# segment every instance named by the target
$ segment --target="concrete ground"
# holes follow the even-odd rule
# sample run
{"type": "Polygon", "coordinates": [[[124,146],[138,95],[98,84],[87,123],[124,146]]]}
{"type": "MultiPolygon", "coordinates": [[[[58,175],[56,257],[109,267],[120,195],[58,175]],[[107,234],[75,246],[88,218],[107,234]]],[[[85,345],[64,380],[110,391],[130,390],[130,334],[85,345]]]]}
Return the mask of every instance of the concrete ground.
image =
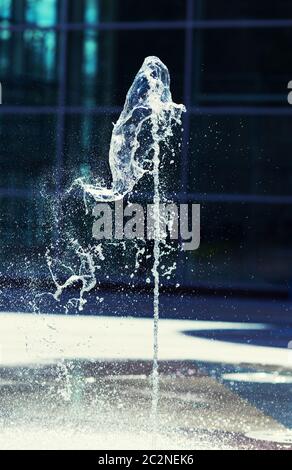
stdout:
{"type": "Polygon", "coordinates": [[[197,337],[203,331],[241,332],[244,338],[250,331],[269,332],[269,327],[264,324],[245,325],[222,322],[205,322],[166,320],[160,321],[160,394],[156,425],[151,412],[152,321],[148,319],[36,315],[4,313],[0,315],[0,449],[154,449],[292,449],[291,416],[292,367],[291,350],[247,344],[197,337]]]}

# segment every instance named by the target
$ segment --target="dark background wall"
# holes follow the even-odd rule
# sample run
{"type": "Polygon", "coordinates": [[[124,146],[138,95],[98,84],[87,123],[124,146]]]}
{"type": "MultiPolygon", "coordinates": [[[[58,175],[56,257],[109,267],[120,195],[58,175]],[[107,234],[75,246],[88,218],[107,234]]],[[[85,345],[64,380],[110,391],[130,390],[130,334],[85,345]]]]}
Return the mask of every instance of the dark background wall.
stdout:
{"type": "Polygon", "coordinates": [[[256,290],[263,293],[287,293],[292,279],[292,185],[291,130],[292,109],[287,102],[287,85],[292,76],[291,57],[292,35],[292,5],[290,1],[258,0],[254,2],[202,0],[0,0],[0,79],[3,89],[3,103],[0,108],[0,251],[2,279],[6,276],[18,278],[26,258],[35,260],[35,276],[42,272],[40,256],[49,240],[44,227],[46,204],[38,190],[49,173],[55,176],[46,188],[57,195],[70,179],[87,171],[103,171],[107,157],[111,128],[122,106],[126,92],[146,55],[158,55],[170,69],[174,101],[186,103],[188,111],[185,117],[183,145],[178,160],[177,176],[171,187],[177,189],[181,200],[202,203],[202,242],[199,250],[189,255],[180,266],[179,276],[183,286],[207,288],[215,287],[256,290]]]}

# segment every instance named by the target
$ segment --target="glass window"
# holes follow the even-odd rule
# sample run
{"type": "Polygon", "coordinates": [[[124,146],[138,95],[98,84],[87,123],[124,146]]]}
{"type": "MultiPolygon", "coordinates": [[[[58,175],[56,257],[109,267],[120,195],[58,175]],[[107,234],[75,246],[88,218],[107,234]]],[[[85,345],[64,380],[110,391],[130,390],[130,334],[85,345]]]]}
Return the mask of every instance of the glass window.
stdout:
{"type": "Polygon", "coordinates": [[[214,282],[223,286],[249,285],[260,286],[279,285],[283,287],[292,279],[292,253],[291,242],[292,228],[291,205],[248,204],[228,203],[221,204],[217,203],[206,203],[201,205],[201,244],[199,250],[186,254],[187,261],[184,266],[186,279],[190,284],[203,281],[210,285],[214,282]]]}
{"type": "Polygon", "coordinates": [[[261,29],[225,29],[198,31],[194,34],[193,71],[193,99],[195,104],[205,105],[248,104],[287,106],[287,85],[291,77],[289,67],[291,44],[291,28],[275,28],[261,29]]]}
{"type": "Polygon", "coordinates": [[[292,195],[292,165],[290,157],[290,131],[291,117],[253,116],[196,116],[191,119],[191,135],[189,147],[190,157],[190,178],[189,182],[191,191],[203,193],[242,193],[266,195],[292,195]]]}
{"type": "Polygon", "coordinates": [[[50,209],[46,203],[45,199],[38,194],[25,197],[22,193],[21,197],[17,196],[4,197],[0,195],[0,266],[1,276],[7,276],[6,279],[16,279],[27,280],[32,282],[34,278],[39,280],[44,276],[48,277],[47,269],[43,255],[51,240],[52,232],[48,223],[50,209]]]}
{"type": "MultiPolygon", "coordinates": [[[[150,30],[144,29],[99,31],[92,27],[77,31],[68,29],[66,59],[66,105],[85,107],[105,106],[104,114],[66,114],[64,141],[64,186],[68,185],[75,177],[90,175],[102,177],[110,185],[108,156],[112,127],[135,75],[147,55],[158,55],[170,69],[173,101],[183,102],[183,91],[185,59],[185,30],[150,30]]],[[[189,168],[185,168],[191,193],[240,194],[290,196],[292,186],[292,170],[290,162],[290,116],[252,116],[192,115],[191,119],[189,149],[189,168]]],[[[292,78],[289,73],[291,33],[289,28],[218,29],[193,30],[192,105],[197,106],[287,106],[287,84],[292,78]]],[[[202,210],[202,244],[200,250],[188,254],[189,261],[184,267],[188,280],[267,283],[282,283],[291,278],[289,241],[291,237],[290,206],[227,203],[223,204],[207,203],[202,210]]],[[[3,260],[8,246],[14,246],[18,256],[42,245],[43,202],[32,196],[32,191],[48,184],[46,178],[50,175],[49,189],[53,189],[58,176],[53,170],[56,166],[57,117],[53,115],[15,115],[1,115],[0,122],[1,141],[0,146],[1,171],[0,182],[1,212],[0,221],[8,230],[2,230],[3,260]],[[24,234],[22,238],[16,226],[17,222],[24,234]]],[[[3,105],[56,106],[57,112],[59,87],[59,52],[60,34],[49,28],[59,22],[60,1],[55,0],[0,0],[0,25],[5,28],[0,31],[0,81],[3,86],[3,105]],[[9,24],[24,24],[37,26],[20,32],[9,30],[9,24]]],[[[67,21],[73,23],[168,21],[184,20],[186,16],[186,0],[149,0],[146,6],[136,0],[69,0],[67,21]]],[[[285,0],[249,2],[215,2],[194,0],[194,19],[285,19],[290,17],[290,2],[285,0]]],[[[162,148],[166,163],[161,177],[166,193],[180,191],[181,155],[177,145],[181,137],[175,136],[173,146],[175,153],[174,164],[170,167],[171,156],[162,148]]],[[[144,179],[142,191],[148,191],[144,179]]]]}
{"type": "Polygon", "coordinates": [[[228,0],[220,0],[219,2],[212,0],[194,0],[195,14],[195,18],[214,19],[273,19],[278,18],[285,19],[291,17],[291,4],[290,0],[258,0],[254,1],[236,0],[236,2],[228,0]]]}
{"type": "Polygon", "coordinates": [[[0,184],[0,188],[21,189],[33,190],[39,187],[40,191],[42,185],[47,183],[45,179],[50,174],[56,163],[55,150],[55,140],[56,136],[55,117],[50,115],[38,116],[2,115],[0,119],[0,159],[1,163],[0,184]]]}
{"type": "Polygon", "coordinates": [[[0,61],[1,67],[0,74],[0,78],[3,88],[3,103],[7,105],[48,105],[56,103],[57,97],[57,40],[56,33],[52,31],[32,30],[27,30],[20,32],[11,32],[7,30],[0,31],[0,44],[1,50],[0,61]]]}
{"type": "Polygon", "coordinates": [[[141,21],[152,21],[181,20],[185,18],[186,4],[186,0],[158,0],[149,0],[143,4],[136,0],[70,0],[69,5],[69,21],[74,22],[81,22],[94,23],[98,22],[141,21]]]}

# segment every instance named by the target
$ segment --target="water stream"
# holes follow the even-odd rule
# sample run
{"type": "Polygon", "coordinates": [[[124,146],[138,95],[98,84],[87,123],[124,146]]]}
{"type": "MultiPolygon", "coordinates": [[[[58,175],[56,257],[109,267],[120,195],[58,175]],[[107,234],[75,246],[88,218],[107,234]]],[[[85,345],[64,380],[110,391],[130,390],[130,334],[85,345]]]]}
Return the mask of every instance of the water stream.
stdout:
{"type": "Polygon", "coordinates": [[[159,329],[159,289],[160,277],[159,273],[160,255],[160,195],[159,172],[159,168],[160,160],[159,156],[160,152],[159,144],[154,147],[153,167],[154,195],[153,201],[154,203],[154,221],[155,225],[154,230],[154,259],[152,271],[154,280],[153,303],[154,310],[153,315],[153,359],[152,382],[152,424],[153,430],[154,448],[156,448],[157,420],[158,403],[159,395],[159,367],[158,362],[159,354],[159,335],[158,337],[159,329]]]}
{"type": "MultiPolygon", "coordinates": [[[[153,207],[154,235],[153,262],[152,273],[154,282],[153,303],[154,312],[153,343],[152,402],[152,422],[155,436],[157,429],[157,417],[159,393],[158,345],[160,268],[161,248],[160,220],[161,216],[160,211],[161,192],[160,181],[161,144],[167,144],[168,140],[172,135],[173,125],[181,125],[181,115],[185,109],[183,105],[178,105],[173,102],[170,90],[170,79],[168,69],[159,58],[152,56],[145,59],[128,92],[123,110],[118,120],[114,125],[110,144],[109,157],[109,162],[112,178],[112,184],[108,188],[100,178],[81,177],[75,180],[67,192],[70,195],[82,190],[87,215],[89,205],[93,203],[110,202],[120,200],[130,193],[145,174],[152,174],[154,185],[153,207]]],[[[63,291],[77,282],[81,282],[80,297],[76,300],[80,311],[85,303],[84,295],[95,287],[96,283],[97,262],[101,262],[104,256],[101,243],[92,248],[86,250],[80,246],[77,239],[71,237],[69,245],[78,257],[80,263],[78,271],[58,260],[70,273],[65,282],[60,282],[54,272],[54,258],[48,252],[47,259],[50,272],[56,287],[54,297],[57,301],[61,298],[63,291]]]]}

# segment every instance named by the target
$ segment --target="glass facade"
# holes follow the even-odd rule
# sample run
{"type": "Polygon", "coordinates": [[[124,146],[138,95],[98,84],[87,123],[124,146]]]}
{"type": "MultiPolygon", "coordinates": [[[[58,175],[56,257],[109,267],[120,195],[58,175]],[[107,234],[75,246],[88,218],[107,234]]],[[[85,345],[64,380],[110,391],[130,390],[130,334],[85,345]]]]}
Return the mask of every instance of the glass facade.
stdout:
{"type": "Polygon", "coordinates": [[[291,38],[291,26],[289,27],[268,27],[216,28],[197,31],[194,35],[194,76],[198,83],[197,87],[193,87],[193,105],[222,105],[286,106],[286,91],[287,65],[289,61],[291,38]]]}
{"type": "Polygon", "coordinates": [[[271,287],[288,290],[292,279],[291,208],[292,201],[291,142],[290,126],[292,111],[287,102],[287,85],[291,78],[290,55],[292,40],[292,7],[290,1],[218,2],[207,0],[150,0],[142,3],[135,0],[0,0],[0,77],[3,93],[3,103],[0,108],[0,159],[1,163],[0,192],[1,261],[7,274],[18,253],[29,257],[43,251],[48,240],[44,237],[43,224],[46,202],[38,193],[43,184],[54,195],[74,177],[89,171],[107,174],[108,149],[112,125],[123,104],[126,92],[145,56],[158,55],[170,69],[174,101],[186,103],[188,111],[185,117],[183,145],[176,173],[169,185],[170,191],[177,188],[181,200],[202,203],[202,246],[182,263],[180,277],[186,286],[243,285],[266,290],[271,287]],[[45,175],[50,175],[51,181],[44,181],[45,175]]]}

